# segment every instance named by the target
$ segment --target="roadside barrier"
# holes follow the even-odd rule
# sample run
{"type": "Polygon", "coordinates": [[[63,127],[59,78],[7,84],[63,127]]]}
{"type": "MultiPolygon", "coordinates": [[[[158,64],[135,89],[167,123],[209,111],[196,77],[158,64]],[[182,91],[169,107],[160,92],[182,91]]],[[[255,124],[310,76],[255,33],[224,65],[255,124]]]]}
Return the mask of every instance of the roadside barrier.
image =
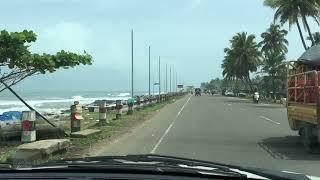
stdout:
{"type": "Polygon", "coordinates": [[[127,100],[128,108],[127,114],[129,115],[133,114],[133,113],[134,99],[130,98],[127,100]]]}
{"type": "Polygon", "coordinates": [[[102,126],[107,124],[108,123],[107,120],[107,112],[106,101],[102,101],[100,102],[99,111],[99,125],[102,126]]]}
{"type": "Polygon", "coordinates": [[[82,113],[82,107],[77,100],[76,102],[75,100],[74,105],[71,106],[71,132],[77,132],[81,130],[81,121],[83,120],[82,113]]]}
{"type": "Polygon", "coordinates": [[[148,97],[145,96],[143,100],[143,108],[148,107],[149,106],[149,102],[148,97]]]}
{"type": "Polygon", "coordinates": [[[28,143],[36,141],[36,116],[35,111],[23,111],[22,114],[22,128],[21,141],[24,143],[28,143]]]}
{"type": "Polygon", "coordinates": [[[149,100],[148,105],[151,106],[152,106],[153,97],[151,96],[149,96],[148,99],[149,100]]]}
{"type": "Polygon", "coordinates": [[[140,111],[141,100],[139,95],[138,97],[137,95],[136,100],[136,110],[139,111],[140,111]]]}
{"type": "Polygon", "coordinates": [[[123,106],[121,100],[116,100],[116,118],[114,119],[120,119],[122,115],[122,108],[123,106]]]}

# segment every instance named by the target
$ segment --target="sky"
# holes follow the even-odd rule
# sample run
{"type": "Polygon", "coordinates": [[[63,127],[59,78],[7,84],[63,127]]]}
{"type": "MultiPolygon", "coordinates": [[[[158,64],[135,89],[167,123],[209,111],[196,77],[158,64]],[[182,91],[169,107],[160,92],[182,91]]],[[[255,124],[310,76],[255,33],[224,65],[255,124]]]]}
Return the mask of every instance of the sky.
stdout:
{"type": "MultiPolygon", "coordinates": [[[[201,82],[208,81],[213,78],[222,78],[221,64],[224,56],[223,49],[229,46],[229,40],[238,32],[244,31],[257,36],[257,41],[261,40],[259,35],[266,30],[273,20],[273,10],[263,6],[262,0],[227,0],[223,1],[213,0],[97,0],[3,0],[1,3],[0,20],[0,27],[9,31],[21,31],[25,29],[32,30],[37,34],[37,41],[31,45],[30,50],[37,53],[54,53],[63,49],[74,52],[81,53],[85,50],[92,55],[94,62],[92,66],[81,66],[71,69],[63,69],[51,74],[35,76],[28,78],[15,87],[21,90],[87,90],[126,91],[131,89],[131,29],[134,29],[134,91],[146,91],[148,87],[148,46],[151,46],[151,81],[158,78],[158,58],[161,57],[161,80],[164,85],[166,66],[168,74],[171,66],[173,72],[177,73],[179,84],[199,86],[201,82]]],[[[304,52],[296,27],[292,27],[287,37],[289,44],[287,59],[292,60],[297,58],[304,52]]],[[[314,32],[320,28],[311,22],[311,28],[314,32]]],[[[288,30],[288,24],[283,27],[288,30]]]]}

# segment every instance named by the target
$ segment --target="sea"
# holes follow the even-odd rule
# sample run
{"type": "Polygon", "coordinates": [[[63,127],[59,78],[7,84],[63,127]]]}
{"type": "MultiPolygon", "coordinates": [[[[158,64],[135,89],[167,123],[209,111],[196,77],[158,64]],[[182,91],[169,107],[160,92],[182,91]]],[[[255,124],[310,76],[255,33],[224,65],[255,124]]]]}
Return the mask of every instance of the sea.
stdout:
{"type": "MultiPolygon", "coordinates": [[[[42,113],[59,113],[63,110],[68,110],[74,101],[78,101],[83,105],[92,103],[96,100],[126,100],[132,96],[129,92],[121,91],[110,91],[112,92],[104,91],[22,91],[17,91],[20,97],[21,97],[31,106],[38,111],[42,113]]],[[[10,111],[22,111],[29,109],[11,93],[9,91],[5,91],[0,93],[0,114],[10,111]]],[[[148,94],[145,92],[135,92],[135,95],[143,95],[148,94]]]]}

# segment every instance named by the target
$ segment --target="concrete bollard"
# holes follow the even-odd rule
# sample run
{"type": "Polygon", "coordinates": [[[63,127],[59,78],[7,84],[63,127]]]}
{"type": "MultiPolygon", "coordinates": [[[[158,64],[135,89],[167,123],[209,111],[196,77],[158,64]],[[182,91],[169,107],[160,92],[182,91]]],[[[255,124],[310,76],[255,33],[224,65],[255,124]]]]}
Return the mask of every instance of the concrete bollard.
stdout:
{"type": "Polygon", "coordinates": [[[148,97],[145,96],[143,100],[143,109],[147,107],[148,107],[149,104],[147,103],[149,102],[148,97]]]}
{"type": "Polygon", "coordinates": [[[140,110],[141,106],[140,108],[141,104],[141,101],[140,96],[137,96],[136,99],[136,110],[139,111],[140,111],[140,110]]]}
{"type": "Polygon", "coordinates": [[[107,120],[107,112],[106,101],[102,101],[100,102],[99,111],[99,125],[102,126],[107,124],[108,123],[107,120]]]}
{"type": "Polygon", "coordinates": [[[73,132],[77,132],[81,130],[81,121],[83,120],[82,113],[82,106],[78,104],[80,103],[77,100],[76,102],[75,100],[74,105],[71,106],[71,133],[73,132]]]}
{"type": "Polygon", "coordinates": [[[134,114],[133,113],[134,99],[130,98],[127,100],[128,109],[127,114],[128,115],[134,114]]]}
{"type": "Polygon", "coordinates": [[[36,118],[35,111],[23,111],[22,114],[22,129],[21,140],[23,143],[27,143],[36,141],[36,118]]]}
{"type": "Polygon", "coordinates": [[[152,106],[153,102],[152,104],[153,100],[153,97],[151,96],[149,96],[148,99],[149,100],[148,105],[151,106],[152,106]]]}
{"type": "Polygon", "coordinates": [[[122,108],[123,106],[121,100],[116,100],[116,118],[114,119],[120,119],[122,114],[122,108]]]}

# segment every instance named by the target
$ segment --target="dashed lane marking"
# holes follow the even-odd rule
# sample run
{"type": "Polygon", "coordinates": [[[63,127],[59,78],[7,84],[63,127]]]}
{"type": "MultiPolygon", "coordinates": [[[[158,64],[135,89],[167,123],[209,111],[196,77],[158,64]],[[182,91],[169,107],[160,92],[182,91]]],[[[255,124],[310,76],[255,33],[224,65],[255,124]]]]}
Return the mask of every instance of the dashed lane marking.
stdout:
{"type": "Polygon", "coordinates": [[[280,122],[274,121],[264,116],[258,116],[261,118],[265,120],[275,124],[280,125],[280,122]]]}

